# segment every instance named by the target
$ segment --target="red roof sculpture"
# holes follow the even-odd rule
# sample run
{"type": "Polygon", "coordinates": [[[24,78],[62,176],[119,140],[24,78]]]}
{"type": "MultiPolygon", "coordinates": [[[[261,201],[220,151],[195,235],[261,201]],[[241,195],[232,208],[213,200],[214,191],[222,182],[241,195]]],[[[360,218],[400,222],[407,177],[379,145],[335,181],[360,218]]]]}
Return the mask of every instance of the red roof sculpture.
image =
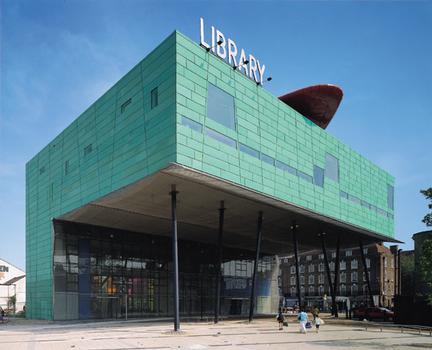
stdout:
{"type": "Polygon", "coordinates": [[[324,129],[327,127],[334,115],[343,97],[343,92],[338,86],[327,84],[321,84],[300,89],[289,93],[279,97],[279,99],[306,117],[319,126],[324,129]]]}

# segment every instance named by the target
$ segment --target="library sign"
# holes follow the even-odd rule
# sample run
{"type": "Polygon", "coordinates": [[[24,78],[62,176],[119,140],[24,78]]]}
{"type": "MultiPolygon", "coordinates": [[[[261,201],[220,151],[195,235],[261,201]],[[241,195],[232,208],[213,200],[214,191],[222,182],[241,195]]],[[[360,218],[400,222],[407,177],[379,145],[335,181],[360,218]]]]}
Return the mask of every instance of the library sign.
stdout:
{"type": "Polygon", "coordinates": [[[211,26],[211,35],[210,39],[207,38],[205,28],[204,19],[200,17],[200,45],[208,51],[211,51],[219,57],[247,76],[258,84],[262,84],[265,70],[265,65],[260,63],[252,54],[246,55],[244,49],[239,50],[234,40],[228,38],[219,30],[213,26],[211,26]]]}

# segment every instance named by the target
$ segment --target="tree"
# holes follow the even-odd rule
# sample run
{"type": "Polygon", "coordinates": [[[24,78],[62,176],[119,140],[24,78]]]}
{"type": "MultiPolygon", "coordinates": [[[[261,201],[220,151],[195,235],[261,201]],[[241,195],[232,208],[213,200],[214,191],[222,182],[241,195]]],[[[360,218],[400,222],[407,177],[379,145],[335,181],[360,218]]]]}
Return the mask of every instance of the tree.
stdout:
{"type": "Polygon", "coordinates": [[[16,295],[13,295],[9,297],[8,302],[8,308],[13,308],[15,314],[16,306],[16,295]]]}
{"type": "Polygon", "coordinates": [[[428,207],[431,211],[431,212],[425,215],[422,221],[423,222],[427,225],[425,226],[432,226],[432,191],[432,187],[429,188],[425,190],[420,190],[420,194],[421,192],[426,198],[426,199],[431,201],[431,203],[428,204],[428,207]]]}
{"type": "Polygon", "coordinates": [[[425,297],[429,304],[432,304],[432,239],[428,239],[423,242],[421,253],[418,259],[418,264],[417,268],[418,272],[418,276],[420,277],[420,281],[419,292],[425,297]]]}

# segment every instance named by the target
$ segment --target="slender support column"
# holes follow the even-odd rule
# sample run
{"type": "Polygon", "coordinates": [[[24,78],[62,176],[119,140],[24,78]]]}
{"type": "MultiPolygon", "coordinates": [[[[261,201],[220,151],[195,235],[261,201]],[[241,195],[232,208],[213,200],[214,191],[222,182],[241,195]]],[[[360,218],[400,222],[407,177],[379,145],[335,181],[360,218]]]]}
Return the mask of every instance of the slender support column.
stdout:
{"type": "Polygon", "coordinates": [[[294,221],[290,228],[293,234],[293,242],[295,259],[296,277],[296,283],[297,293],[299,308],[302,308],[302,301],[300,283],[299,264],[298,249],[297,232],[297,228],[299,227],[294,221]]]}
{"type": "Polygon", "coordinates": [[[334,304],[332,299],[332,305],[335,317],[338,318],[338,310],[336,302],[336,297],[338,293],[338,284],[340,265],[340,236],[337,237],[336,250],[335,271],[334,281],[334,285],[333,289],[335,297],[334,300],[334,304]]]}
{"type": "Polygon", "coordinates": [[[393,256],[394,262],[393,260],[394,272],[394,297],[398,295],[398,272],[397,268],[398,268],[397,262],[398,264],[397,257],[397,252],[398,250],[397,247],[395,252],[393,252],[393,256]]]}
{"type": "Polygon", "coordinates": [[[257,227],[256,250],[256,254],[254,262],[251,291],[250,297],[249,316],[249,322],[251,322],[253,318],[254,309],[255,303],[255,292],[256,276],[257,266],[260,254],[261,243],[262,231],[263,213],[261,210],[259,213],[257,227]]]}
{"type": "Polygon", "coordinates": [[[173,285],[174,291],[173,296],[174,300],[174,331],[178,331],[180,329],[179,308],[179,283],[178,260],[178,253],[177,230],[177,224],[176,201],[177,193],[175,185],[172,185],[172,191],[170,192],[171,198],[171,203],[172,225],[172,247],[173,269],[173,285]]]}
{"type": "Polygon", "coordinates": [[[327,254],[325,242],[325,234],[323,231],[320,235],[321,239],[322,250],[326,269],[328,282],[332,301],[332,315],[334,315],[336,311],[335,310],[336,301],[335,296],[332,280],[331,275],[328,259],[327,254]]]}
{"type": "Polygon", "coordinates": [[[218,247],[218,257],[217,264],[216,289],[214,317],[214,324],[218,323],[219,319],[220,309],[220,302],[221,280],[221,267],[223,255],[223,235],[224,215],[225,209],[224,205],[224,201],[220,201],[219,218],[219,224],[218,247]]]}
{"type": "Polygon", "coordinates": [[[362,240],[360,238],[359,243],[360,251],[365,275],[368,291],[371,306],[375,306],[371,290],[370,280],[367,266],[366,261],[362,240]]]}

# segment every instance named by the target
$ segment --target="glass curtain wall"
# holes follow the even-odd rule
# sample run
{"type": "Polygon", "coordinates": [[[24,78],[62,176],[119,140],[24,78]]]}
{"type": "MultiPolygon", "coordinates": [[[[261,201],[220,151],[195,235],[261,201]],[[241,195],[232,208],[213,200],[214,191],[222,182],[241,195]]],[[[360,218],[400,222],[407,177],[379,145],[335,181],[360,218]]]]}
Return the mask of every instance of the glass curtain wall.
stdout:
{"type": "MultiPolygon", "coordinates": [[[[61,221],[55,221],[55,241],[53,262],[54,282],[54,320],[79,319],[107,319],[124,318],[127,310],[128,317],[158,317],[171,316],[173,312],[171,238],[61,221]]],[[[180,297],[180,312],[182,316],[205,317],[212,317],[214,312],[216,251],[215,246],[201,243],[179,240],[180,297]]],[[[252,271],[251,252],[224,248],[221,314],[247,315],[252,271]]],[[[258,289],[268,293],[268,287],[264,287],[270,259],[265,257],[259,264],[258,275],[258,289]]]]}

